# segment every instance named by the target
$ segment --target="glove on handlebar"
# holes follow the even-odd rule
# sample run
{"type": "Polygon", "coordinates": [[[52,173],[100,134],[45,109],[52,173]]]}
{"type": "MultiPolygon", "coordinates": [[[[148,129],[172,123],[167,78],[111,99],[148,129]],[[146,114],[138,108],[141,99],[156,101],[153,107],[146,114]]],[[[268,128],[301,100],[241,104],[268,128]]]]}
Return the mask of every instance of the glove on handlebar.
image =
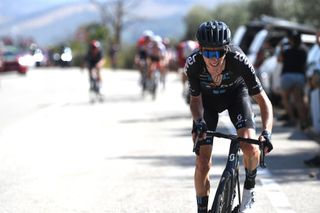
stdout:
{"type": "Polygon", "coordinates": [[[196,133],[200,135],[201,135],[207,131],[208,129],[205,121],[203,120],[205,119],[199,119],[193,122],[193,126],[192,133],[196,133]]]}
{"type": "Polygon", "coordinates": [[[267,147],[267,152],[271,152],[273,150],[273,146],[271,142],[271,132],[267,131],[268,130],[263,130],[261,134],[261,136],[263,136],[265,140],[265,147],[267,147]]]}

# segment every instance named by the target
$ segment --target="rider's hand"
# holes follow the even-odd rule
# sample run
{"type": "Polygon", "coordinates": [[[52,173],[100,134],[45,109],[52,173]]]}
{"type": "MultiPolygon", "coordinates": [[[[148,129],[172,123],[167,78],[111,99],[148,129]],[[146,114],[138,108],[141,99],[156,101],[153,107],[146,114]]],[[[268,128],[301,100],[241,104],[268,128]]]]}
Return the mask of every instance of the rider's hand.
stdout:
{"type": "Polygon", "coordinates": [[[196,136],[200,137],[197,139],[202,140],[204,140],[206,137],[206,131],[208,130],[205,120],[201,118],[202,119],[199,119],[195,121],[194,120],[192,132],[193,134],[193,138],[194,140],[196,136]]]}
{"type": "Polygon", "coordinates": [[[265,146],[264,152],[267,153],[271,152],[273,148],[273,146],[271,142],[271,132],[267,131],[268,130],[263,130],[259,138],[259,140],[261,140],[264,144],[265,142],[264,148],[265,146]]]}

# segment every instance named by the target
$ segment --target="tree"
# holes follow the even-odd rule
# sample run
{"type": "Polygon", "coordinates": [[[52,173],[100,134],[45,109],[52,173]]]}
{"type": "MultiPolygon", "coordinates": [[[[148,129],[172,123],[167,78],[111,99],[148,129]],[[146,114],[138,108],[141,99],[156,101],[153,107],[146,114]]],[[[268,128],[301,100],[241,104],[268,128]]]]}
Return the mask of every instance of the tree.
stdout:
{"type": "Polygon", "coordinates": [[[110,26],[113,34],[113,38],[111,42],[116,44],[117,45],[121,46],[121,35],[124,28],[125,27],[129,24],[136,21],[141,20],[141,17],[140,17],[132,12],[134,12],[134,8],[138,6],[142,1],[143,0],[106,0],[102,2],[95,0],[90,0],[90,2],[94,4],[98,9],[100,13],[102,24],[105,26],[110,26]]]}
{"type": "Polygon", "coordinates": [[[263,14],[271,16],[275,16],[274,5],[274,0],[262,0],[264,1],[258,0],[250,0],[247,5],[248,6],[248,10],[250,17],[248,18],[252,19],[250,20],[258,18],[263,14]]]}
{"type": "Polygon", "coordinates": [[[199,25],[200,24],[208,19],[209,16],[210,18],[210,10],[204,7],[200,6],[194,6],[186,16],[184,20],[186,25],[186,30],[185,34],[184,39],[189,39],[194,40],[195,38],[196,31],[199,25]]]}
{"type": "Polygon", "coordinates": [[[211,17],[215,17],[215,19],[218,19],[224,21],[229,27],[231,31],[231,32],[235,32],[236,29],[241,25],[246,24],[249,20],[250,15],[247,11],[247,5],[245,4],[238,4],[234,3],[230,4],[231,3],[225,4],[220,5],[211,12],[211,17]]]}
{"type": "Polygon", "coordinates": [[[223,4],[212,10],[205,8],[201,6],[194,6],[186,16],[185,19],[186,28],[185,39],[195,39],[195,35],[199,25],[205,21],[216,19],[217,20],[219,19],[227,23],[231,30],[231,31],[235,31],[237,27],[248,22],[249,18],[249,15],[247,11],[246,4],[238,4],[235,3],[231,4],[223,4]]]}
{"type": "Polygon", "coordinates": [[[318,0],[307,0],[309,1],[301,0],[295,0],[296,2],[300,7],[296,9],[296,15],[299,21],[306,24],[313,26],[320,30],[320,22],[319,18],[320,10],[320,5],[318,0]]]}

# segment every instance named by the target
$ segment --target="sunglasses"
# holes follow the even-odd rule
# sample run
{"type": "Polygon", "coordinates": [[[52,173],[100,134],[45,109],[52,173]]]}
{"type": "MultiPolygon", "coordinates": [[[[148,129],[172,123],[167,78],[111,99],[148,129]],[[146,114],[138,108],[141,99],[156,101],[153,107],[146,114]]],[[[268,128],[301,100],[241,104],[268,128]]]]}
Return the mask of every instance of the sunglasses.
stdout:
{"type": "Polygon", "coordinates": [[[220,50],[202,50],[202,55],[207,58],[212,59],[210,58],[214,58],[218,59],[222,57],[226,54],[226,50],[222,49],[220,50]]]}

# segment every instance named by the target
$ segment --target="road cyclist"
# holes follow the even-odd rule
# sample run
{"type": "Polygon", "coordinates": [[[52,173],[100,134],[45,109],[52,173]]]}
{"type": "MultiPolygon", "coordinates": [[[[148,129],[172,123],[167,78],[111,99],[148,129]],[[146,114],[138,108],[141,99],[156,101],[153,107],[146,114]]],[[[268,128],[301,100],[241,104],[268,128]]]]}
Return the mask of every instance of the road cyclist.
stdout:
{"type": "MultiPolygon", "coordinates": [[[[218,123],[219,113],[228,109],[229,116],[236,130],[238,136],[244,138],[255,138],[255,124],[254,115],[251,102],[251,98],[258,104],[261,114],[262,128],[262,132],[258,138],[262,141],[267,141],[266,153],[272,151],[271,136],[273,121],[273,111],[271,103],[260,83],[253,66],[249,61],[247,57],[239,47],[232,44],[231,39],[231,32],[229,28],[223,21],[217,20],[212,20],[201,23],[197,30],[196,37],[199,44],[199,50],[190,55],[187,59],[185,69],[190,87],[190,108],[193,120],[192,137],[194,142],[198,132],[199,140],[199,151],[196,157],[194,180],[198,213],[208,213],[208,200],[210,189],[209,171],[211,167],[211,159],[213,144],[213,136],[206,134],[206,130],[215,131],[218,123]]],[[[258,147],[251,144],[240,142],[240,147],[243,153],[243,162],[245,169],[245,179],[240,212],[254,212],[255,182],[259,160],[260,152],[258,147]]]]}
{"type": "Polygon", "coordinates": [[[86,56],[85,59],[86,65],[88,69],[89,73],[89,82],[90,86],[89,90],[90,94],[90,102],[93,103],[97,100],[101,102],[105,101],[104,100],[104,96],[101,93],[101,86],[102,80],[100,71],[103,66],[105,62],[101,48],[101,46],[100,42],[96,40],[92,40],[89,45],[88,51],[86,56]]]}
{"type": "Polygon", "coordinates": [[[136,54],[134,60],[135,67],[139,70],[140,75],[139,84],[141,85],[142,91],[142,93],[143,95],[146,89],[146,80],[148,67],[147,65],[148,49],[152,40],[153,40],[154,35],[153,31],[149,30],[145,30],[142,34],[142,35],[138,40],[136,46],[136,54]]]}

